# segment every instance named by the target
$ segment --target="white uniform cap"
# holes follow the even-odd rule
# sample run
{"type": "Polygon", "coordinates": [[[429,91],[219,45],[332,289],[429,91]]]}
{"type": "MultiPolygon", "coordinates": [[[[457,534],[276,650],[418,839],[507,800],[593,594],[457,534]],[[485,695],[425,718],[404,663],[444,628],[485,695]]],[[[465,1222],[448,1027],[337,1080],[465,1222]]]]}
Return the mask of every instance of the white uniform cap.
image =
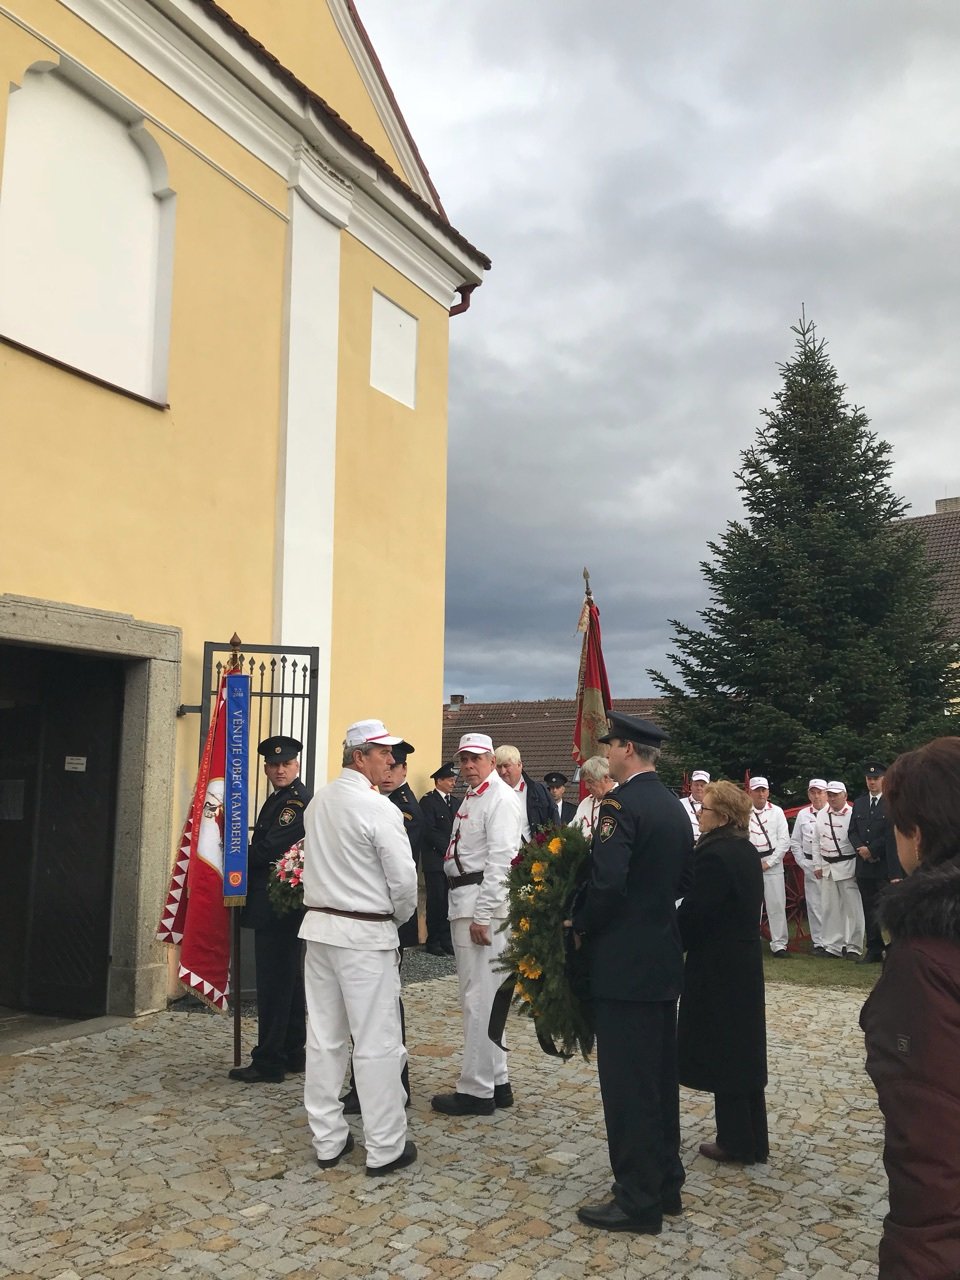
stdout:
{"type": "Polygon", "coordinates": [[[826,792],[833,794],[846,793],[846,787],[841,781],[831,780],[826,785],[826,792]]]}
{"type": "Polygon", "coordinates": [[[402,738],[389,735],[383,722],[379,720],[368,719],[356,722],[347,729],[345,736],[344,744],[347,749],[358,747],[371,743],[390,746],[403,742],[402,738]]]}
{"type": "Polygon", "coordinates": [[[457,752],[468,752],[476,754],[493,754],[494,750],[491,736],[480,733],[466,733],[461,737],[457,752]]]}
{"type": "Polygon", "coordinates": [[[821,778],[811,778],[808,784],[808,790],[816,788],[816,789],[825,790],[827,789],[827,782],[821,778]]]}
{"type": "Polygon", "coordinates": [[[691,782],[703,781],[707,783],[711,781],[709,772],[702,770],[694,770],[691,776],[691,782]]]}
{"type": "Polygon", "coordinates": [[[768,778],[758,775],[751,777],[749,785],[751,790],[761,788],[768,788],[768,778]]]}

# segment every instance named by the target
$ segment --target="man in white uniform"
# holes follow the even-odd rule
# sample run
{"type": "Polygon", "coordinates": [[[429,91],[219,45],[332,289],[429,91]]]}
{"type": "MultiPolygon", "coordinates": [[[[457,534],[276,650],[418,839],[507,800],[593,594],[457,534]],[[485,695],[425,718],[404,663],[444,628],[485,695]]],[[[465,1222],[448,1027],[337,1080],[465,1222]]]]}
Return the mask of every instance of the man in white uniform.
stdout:
{"type": "Polygon", "coordinates": [[[699,839],[700,833],[699,816],[705,790],[711,779],[709,772],[698,768],[691,774],[690,795],[681,798],[681,803],[691,823],[694,840],[699,839]]]}
{"type": "Polygon", "coordinates": [[[317,792],[304,817],[304,903],[307,911],[299,934],[306,942],[305,985],[308,1016],[304,1100],[320,1168],[332,1168],[355,1146],[339,1096],[353,1036],[353,1069],[363,1117],[367,1175],[380,1176],[414,1163],[418,1148],[408,1139],[401,1072],[407,1057],[401,1036],[398,924],[410,918],[417,904],[417,875],[400,810],[377,790],[393,762],[391,747],[403,739],[389,735],[381,721],[363,720],[350,726],[345,736],[342,774],[317,792]]]}
{"type": "Polygon", "coordinates": [[[856,881],[857,853],[848,836],[852,807],[848,802],[845,785],[839,781],[829,781],[826,786],[828,803],[816,817],[815,873],[821,884],[823,943],[827,955],[856,960],[862,951],[865,927],[861,896],[856,881]]]}
{"type": "Polygon", "coordinates": [[[799,810],[795,818],[790,847],[797,866],[803,871],[806,909],[812,944],[812,954],[816,956],[826,956],[823,941],[820,880],[816,877],[814,852],[816,840],[815,825],[817,815],[827,803],[826,782],[823,778],[811,778],[808,787],[809,804],[799,810]]]}
{"type": "Polygon", "coordinates": [[[521,840],[521,800],[517,792],[497,775],[491,737],[477,732],[463,735],[458,748],[459,769],[468,789],[458,809],[444,865],[448,878],[451,933],[456,962],[464,1031],[464,1049],[461,1073],[454,1092],[434,1095],[432,1109],[447,1115],[490,1115],[498,1107],[509,1107],[513,1102],[505,1053],[487,1035],[493,996],[505,977],[495,964],[509,941],[500,927],[508,912],[507,875],[521,840]]]}
{"type": "Polygon", "coordinates": [[[769,788],[767,779],[759,775],[751,778],[749,786],[753,805],[749,826],[749,837],[760,855],[763,874],[764,897],[770,934],[770,945],[773,956],[777,958],[789,958],[787,947],[789,938],[786,914],[786,901],[783,865],[783,857],[790,846],[789,828],[783,809],[769,802],[769,788]]]}

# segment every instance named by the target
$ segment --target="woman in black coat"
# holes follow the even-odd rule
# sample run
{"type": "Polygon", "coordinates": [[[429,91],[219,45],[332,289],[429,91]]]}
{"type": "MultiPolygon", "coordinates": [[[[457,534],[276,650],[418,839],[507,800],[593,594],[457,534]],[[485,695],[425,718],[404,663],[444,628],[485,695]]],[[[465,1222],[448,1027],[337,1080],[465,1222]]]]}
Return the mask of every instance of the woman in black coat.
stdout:
{"type": "Polygon", "coordinates": [[[763,876],[757,851],[746,837],[751,805],[750,796],[730,782],[712,783],[705,792],[700,821],[701,835],[694,854],[693,886],[678,908],[678,922],[686,957],[678,1026],[679,1077],[681,1085],[715,1094],[716,1141],[701,1143],[700,1154],[717,1161],[748,1164],[767,1161],[769,1152],[764,1091],[767,1081],[764,985],[759,925],[763,895],[763,876]]]}

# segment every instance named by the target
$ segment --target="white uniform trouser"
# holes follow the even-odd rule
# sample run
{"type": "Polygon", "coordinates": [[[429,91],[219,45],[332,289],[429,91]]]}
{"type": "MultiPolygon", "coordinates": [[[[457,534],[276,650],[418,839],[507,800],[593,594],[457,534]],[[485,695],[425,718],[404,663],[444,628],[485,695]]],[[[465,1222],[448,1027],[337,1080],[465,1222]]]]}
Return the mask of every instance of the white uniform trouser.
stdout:
{"type": "Polygon", "coordinates": [[[821,881],[816,878],[812,862],[808,863],[800,859],[796,859],[803,872],[805,901],[807,918],[813,947],[823,947],[823,928],[821,898],[821,881]]]}
{"type": "Polygon", "coordinates": [[[863,947],[865,925],[862,901],[855,877],[839,880],[824,877],[820,882],[821,892],[824,947],[831,955],[840,955],[844,948],[859,954],[863,947]]]}
{"type": "Polygon", "coordinates": [[[359,950],[307,940],[305,962],[305,987],[308,1018],[307,1026],[304,1101],[317,1156],[325,1160],[340,1154],[350,1131],[339,1099],[349,1054],[349,1038],[353,1037],[353,1071],[362,1114],[367,1167],[377,1167],[391,1162],[402,1153],[406,1139],[405,1095],[400,1074],[408,1056],[401,1037],[399,959],[397,950],[359,950]]]}
{"type": "Polygon", "coordinates": [[[786,900],[784,874],[782,863],[763,873],[764,899],[770,933],[771,951],[786,951],[789,939],[786,912],[786,900]]]}
{"type": "Polygon", "coordinates": [[[451,919],[451,936],[455,954],[464,1032],[464,1050],[461,1074],[455,1091],[486,1099],[493,1098],[494,1086],[508,1082],[507,1054],[489,1039],[488,1026],[494,996],[507,975],[495,967],[508,942],[508,931],[500,931],[501,919],[493,919],[488,926],[491,938],[491,946],[476,945],[470,938],[471,918],[451,919]]]}

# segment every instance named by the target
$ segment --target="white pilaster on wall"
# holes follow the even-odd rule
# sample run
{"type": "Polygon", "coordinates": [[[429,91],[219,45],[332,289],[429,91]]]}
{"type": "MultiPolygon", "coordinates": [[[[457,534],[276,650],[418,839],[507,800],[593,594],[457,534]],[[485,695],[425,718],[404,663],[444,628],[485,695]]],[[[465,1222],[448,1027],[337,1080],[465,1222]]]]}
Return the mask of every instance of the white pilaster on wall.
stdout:
{"type": "Polygon", "coordinates": [[[340,230],[293,186],[290,191],[287,291],[285,397],[278,491],[278,529],[276,579],[276,608],[279,643],[318,645],[317,738],[311,745],[318,785],[326,780],[328,766],[333,580],[335,469],[339,311],[340,230]]]}

